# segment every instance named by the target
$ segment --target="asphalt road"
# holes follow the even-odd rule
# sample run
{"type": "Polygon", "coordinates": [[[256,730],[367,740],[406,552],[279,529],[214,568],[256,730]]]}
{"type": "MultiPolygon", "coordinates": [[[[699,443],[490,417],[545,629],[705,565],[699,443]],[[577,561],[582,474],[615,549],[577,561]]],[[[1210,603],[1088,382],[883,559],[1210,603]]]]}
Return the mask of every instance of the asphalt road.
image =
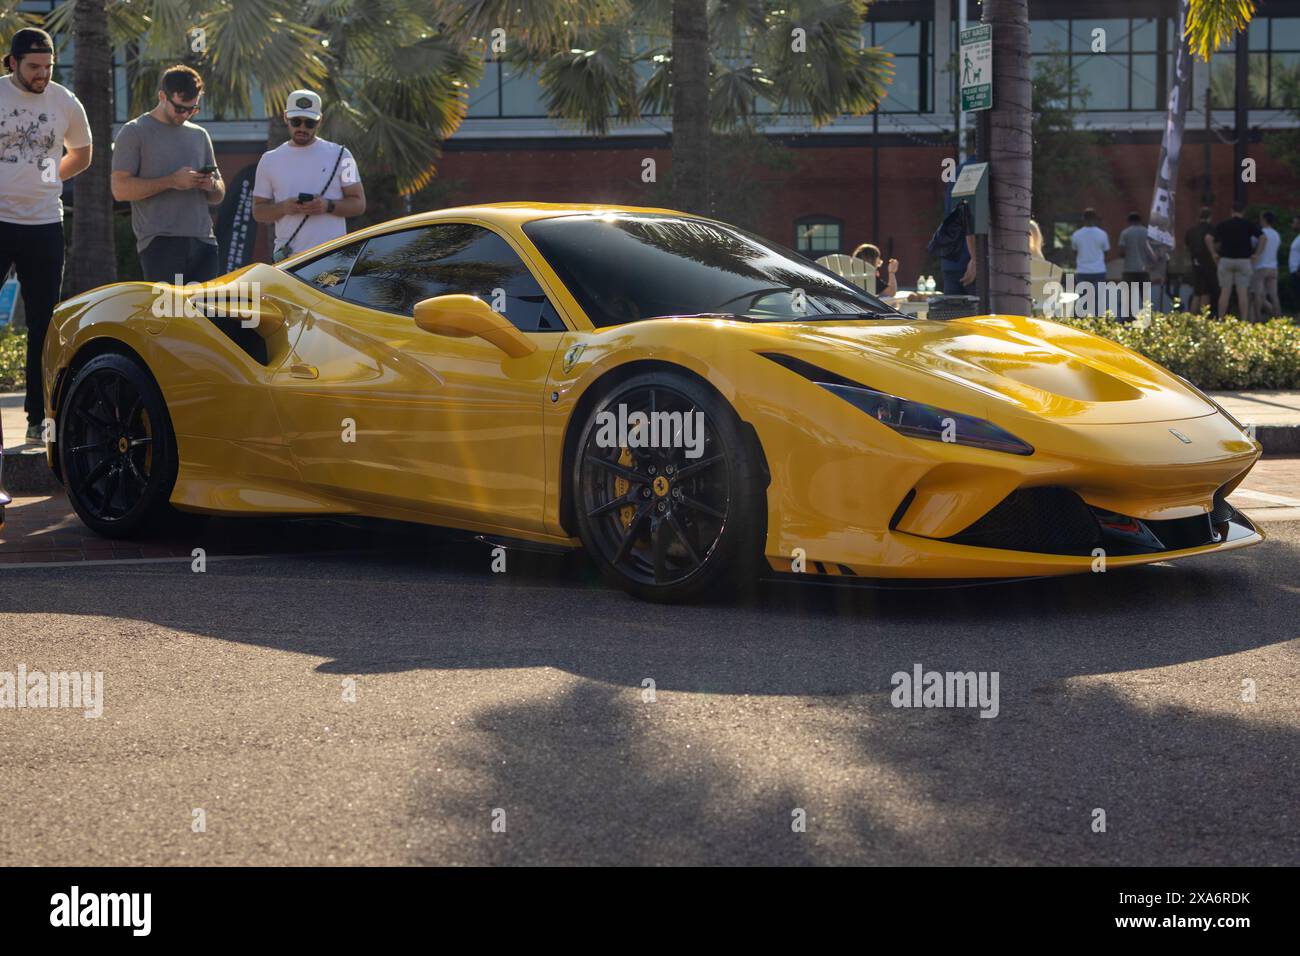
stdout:
{"type": "Polygon", "coordinates": [[[974,588],[866,591],[772,583],[751,604],[664,608],[642,604],[600,585],[580,562],[510,553],[507,573],[491,574],[487,548],[421,533],[378,542],[361,531],[323,525],[309,537],[313,553],[211,558],[202,574],[185,561],[0,569],[0,669],[103,671],[103,717],[62,709],[0,709],[0,845],[9,864],[488,864],[493,863],[1300,864],[1300,521],[1269,524],[1269,542],[1240,552],[1121,572],[974,588]],[[999,673],[999,715],[988,720],[973,709],[907,709],[891,706],[891,674],[923,669],[999,673]],[[1243,702],[1243,680],[1255,681],[1256,701],[1243,702]]]}

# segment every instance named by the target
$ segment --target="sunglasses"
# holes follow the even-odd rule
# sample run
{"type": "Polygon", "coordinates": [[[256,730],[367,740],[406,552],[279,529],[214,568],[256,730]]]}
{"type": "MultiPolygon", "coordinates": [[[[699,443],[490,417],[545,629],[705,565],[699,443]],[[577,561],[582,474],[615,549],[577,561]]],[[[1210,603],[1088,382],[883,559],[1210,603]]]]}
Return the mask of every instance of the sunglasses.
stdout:
{"type": "Polygon", "coordinates": [[[314,129],[317,125],[318,121],[313,119],[298,117],[294,117],[289,120],[291,126],[295,128],[304,127],[307,129],[314,129]]]}
{"type": "Polygon", "coordinates": [[[173,100],[169,96],[168,101],[173,110],[179,115],[183,115],[187,116],[196,113],[200,110],[200,106],[197,102],[194,106],[186,106],[173,100]]]}

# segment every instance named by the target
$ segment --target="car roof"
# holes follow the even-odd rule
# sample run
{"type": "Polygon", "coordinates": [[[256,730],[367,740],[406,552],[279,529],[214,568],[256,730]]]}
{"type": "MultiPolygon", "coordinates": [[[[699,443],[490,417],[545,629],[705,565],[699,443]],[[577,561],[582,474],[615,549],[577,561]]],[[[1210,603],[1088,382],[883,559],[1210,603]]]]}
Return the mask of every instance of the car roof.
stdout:
{"type": "Polygon", "coordinates": [[[708,218],[666,208],[594,203],[555,203],[524,201],[505,201],[461,206],[422,212],[370,225],[294,255],[276,265],[281,268],[292,269],[301,263],[357,240],[450,219],[477,219],[506,227],[518,227],[533,221],[560,217],[609,213],[626,213],[650,215],[684,216],[696,219],[708,218]]]}
{"type": "Polygon", "coordinates": [[[632,213],[679,216],[690,215],[679,211],[665,208],[633,206],[617,204],[532,202],[528,201],[508,201],[452,207],[419,213],[382,224],[389,227],[396,224],[411,225],[436,221],[447,218],[473,217],[501,223],[509,222],[520,224],[536,220],[574,215],[609,213],[632,213]]]}

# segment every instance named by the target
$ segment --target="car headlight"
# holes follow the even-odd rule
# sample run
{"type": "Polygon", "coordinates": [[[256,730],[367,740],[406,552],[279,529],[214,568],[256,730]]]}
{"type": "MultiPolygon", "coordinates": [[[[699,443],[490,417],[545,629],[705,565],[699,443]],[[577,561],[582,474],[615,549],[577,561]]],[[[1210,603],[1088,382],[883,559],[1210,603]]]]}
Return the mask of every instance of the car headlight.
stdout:
{"type": "Polygon", "coordinates": [[[909,437],[958,444],[1021,455],[1033,454],[1034,448],[990,421],[912,401],[862,386],[851,386],[818,382],[822,387],[844,399],[895,431],[909,437]]]}
{"type": "Polygon", "coordinates": [[[1032,446],[992,422],[906,399],[862,385],[798,359],[776,353],[760,353],[826,389],[902,435],[913,438],[951,443],[1020,455],[1031,455],[1034,451],[1032,446]]]}

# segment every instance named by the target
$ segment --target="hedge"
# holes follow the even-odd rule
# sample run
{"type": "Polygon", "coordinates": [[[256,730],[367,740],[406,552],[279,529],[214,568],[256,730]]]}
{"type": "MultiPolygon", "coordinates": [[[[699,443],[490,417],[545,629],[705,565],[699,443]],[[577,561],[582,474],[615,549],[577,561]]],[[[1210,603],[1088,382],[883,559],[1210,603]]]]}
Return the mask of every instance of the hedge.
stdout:
{"type": "MultiPolygon", "coordinates": [[[[1287,318],[1277,318],[1261,323],[1250,323],[1231,316],[1221,321],[1204,313],[1153,314],[1150,326],[1118,322],[1108,317],[1060,319],[1061,323],[1102,335],[1140,353],[1207,390],[1300,389],[1300,325],[1287,318]]],[[[0,392],[24,388],[25,333],[0,334],[0,392]]]]}
{"type": "Polygon", "coordinates": [[[16,391],[25,388],[26,332],[14,333],[0,330],[0,391],[16,391]]]}
{"type": "Polygon", "coordinates": [[[1220,321],[1205,313],[1180,312],[1152,315],[1150,324],[1145,327],[1136,322],[1122,323],[1107,317],[1057,319],[1064,324],[1109,338],[1145,356],[1206,390],[1300,389],[1300,326],[1286,316],[1255,324],[1230,316],[1220,321]]]}

